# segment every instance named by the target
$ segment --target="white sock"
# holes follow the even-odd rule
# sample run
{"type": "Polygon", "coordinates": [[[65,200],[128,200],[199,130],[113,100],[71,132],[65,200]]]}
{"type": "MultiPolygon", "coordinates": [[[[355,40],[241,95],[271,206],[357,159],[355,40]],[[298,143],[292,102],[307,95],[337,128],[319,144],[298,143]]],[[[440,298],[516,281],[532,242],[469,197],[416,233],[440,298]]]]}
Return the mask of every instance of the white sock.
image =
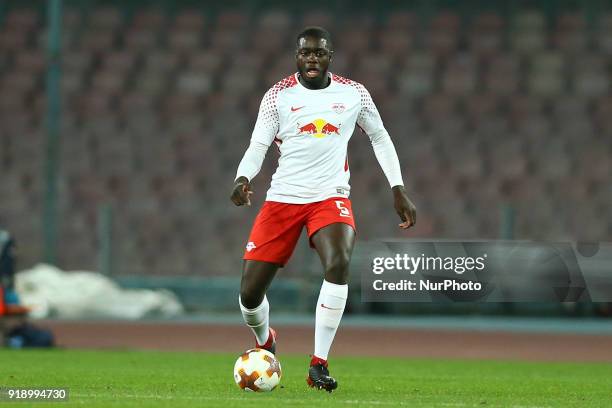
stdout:
{"type": "Polygon", "coordinates": [[[262,303],[254,309],[249,309],[243,306],[239,296],[239,301],[240,307],[244,321],[251,329],[255,335],[256,338],[259,345],[264,345],[268,339],[269,331],[269,304],[265,294],[262,303]]]}
{"type": "Polygon", "coordinates": [[[342,317],[348,295],[348,284],[341,285],[335,284],[324,280],[320,292],[316,308],[315,337],[315,341],[314,356],[326,360],[339,324],[342,317]]]}

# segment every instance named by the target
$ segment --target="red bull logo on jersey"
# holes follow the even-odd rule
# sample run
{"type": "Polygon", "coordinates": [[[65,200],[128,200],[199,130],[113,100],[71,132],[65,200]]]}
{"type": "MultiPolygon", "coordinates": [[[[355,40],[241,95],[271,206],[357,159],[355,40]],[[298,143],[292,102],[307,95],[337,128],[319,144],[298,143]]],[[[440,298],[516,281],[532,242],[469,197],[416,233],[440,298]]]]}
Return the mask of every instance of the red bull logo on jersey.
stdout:
{"type": "Polygon", "coordinates": [[[309,123],[302,126],[298,126],[298,130],[300,134],[304,133],[309,134],[316,138],[323,138],[329,135],[334,134],[339,135],[340,125],[336,126],[322,119],[316,119],[309,123]]]}

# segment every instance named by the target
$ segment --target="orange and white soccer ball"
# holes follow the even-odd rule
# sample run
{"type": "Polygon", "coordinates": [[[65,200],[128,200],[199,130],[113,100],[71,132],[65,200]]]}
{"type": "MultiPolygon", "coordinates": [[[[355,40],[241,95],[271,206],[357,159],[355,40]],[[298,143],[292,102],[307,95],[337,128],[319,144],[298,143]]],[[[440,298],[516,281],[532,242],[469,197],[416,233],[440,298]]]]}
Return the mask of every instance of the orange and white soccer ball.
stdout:
{"type": "Polygon", "coordinates": [[[266,350],[257,348],[248,350],[237,359],[234,368],[234,379],[237,385],[242,389],[246,391],[265,392],[274,390],[278,385],[282,375],[280,363],[273,354],[266,350]]]}

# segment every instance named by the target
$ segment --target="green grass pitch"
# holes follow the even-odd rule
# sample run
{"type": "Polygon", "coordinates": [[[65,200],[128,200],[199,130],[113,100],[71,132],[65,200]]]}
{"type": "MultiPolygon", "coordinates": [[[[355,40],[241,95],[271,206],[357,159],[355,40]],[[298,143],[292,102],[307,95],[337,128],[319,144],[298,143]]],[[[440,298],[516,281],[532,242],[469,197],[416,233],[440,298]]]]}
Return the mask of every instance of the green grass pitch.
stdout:
{"type": "MultiPolygon", "coordinates": [[[[46,406],[127,407],[247,407],[251,406],[274,407],[393,407],[397,406],[420,407],[602,407],[612,405],[612,364],[536,363],[497,361],[340,357],[331,359],[331,371],[339,381],[339,388],[332,394],[308,388],[304,380],[309,356],[279,355],[283,370],[282,387],[270,393],[245,393],[234,384],[232,375],[233,365],[238,355],[182,352],[108,351],[81,351],[63,350],[41,351],[0,351],[0,387],[69,387],[70,395],[69,402],[42,404],[46,406]]],[[[22,407],[33,405],[26,403],[7,403],[0,400],[0,408],[12,406],[22,407]]]]}

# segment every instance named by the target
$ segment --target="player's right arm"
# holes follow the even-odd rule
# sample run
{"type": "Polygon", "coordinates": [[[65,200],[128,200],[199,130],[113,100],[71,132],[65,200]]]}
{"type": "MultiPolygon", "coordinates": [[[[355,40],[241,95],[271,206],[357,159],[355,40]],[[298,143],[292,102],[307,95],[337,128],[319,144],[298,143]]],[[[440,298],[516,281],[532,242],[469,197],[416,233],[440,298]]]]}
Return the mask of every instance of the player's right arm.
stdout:
{"type": "Polygon", "coordinates": [[[239,164],[230,199],[236,206],[250,205],[251,185],[251,181],[259,172],[268,149],[278,132],[279,128],[279,118],[277,104],[277,90],[271,88],[264,96],[261,102],[257,119],[251,138],[250,144],[239,164]]]}

